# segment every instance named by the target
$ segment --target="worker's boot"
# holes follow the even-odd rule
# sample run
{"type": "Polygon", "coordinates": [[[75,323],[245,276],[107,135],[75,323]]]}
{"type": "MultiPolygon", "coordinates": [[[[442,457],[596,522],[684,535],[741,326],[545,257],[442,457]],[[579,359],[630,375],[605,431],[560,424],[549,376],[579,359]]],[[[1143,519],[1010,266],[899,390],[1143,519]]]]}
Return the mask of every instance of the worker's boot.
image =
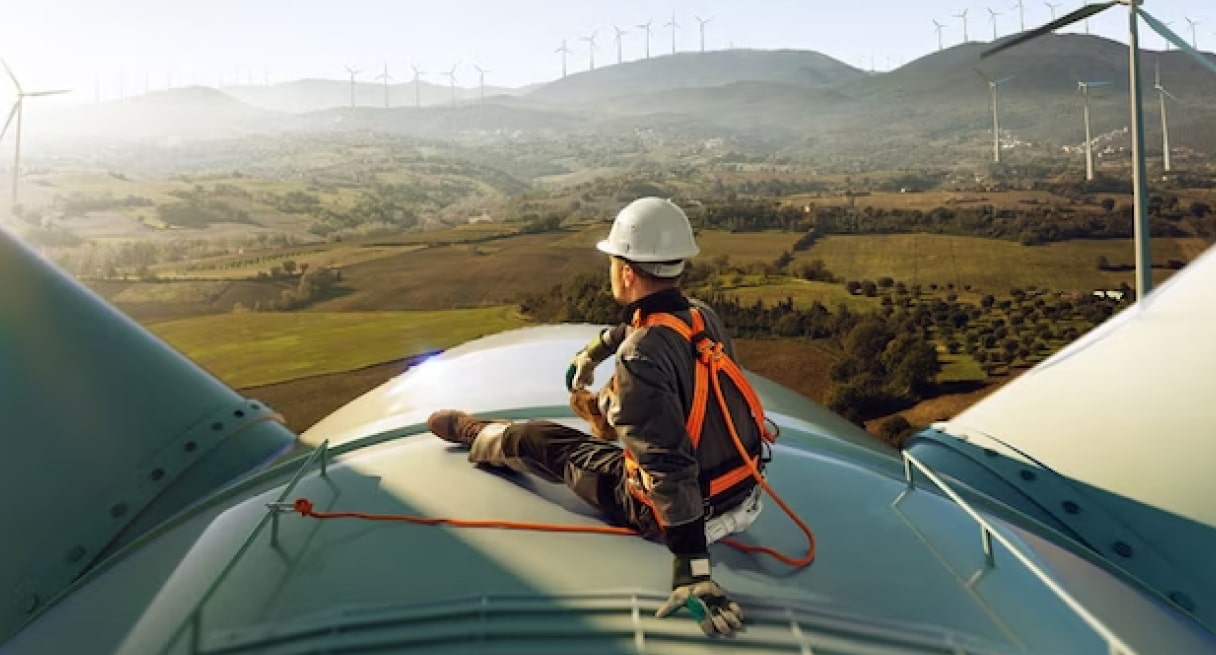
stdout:
{"type": "Polygon", "coordinates": [[[467,446],[471,446],[481,430],[492,422],[488,420],[478,419],[465,412],[454,410],[441,410],[431,414],[427,422],[429,430],[442,439],[449,442],[467,446]]]}

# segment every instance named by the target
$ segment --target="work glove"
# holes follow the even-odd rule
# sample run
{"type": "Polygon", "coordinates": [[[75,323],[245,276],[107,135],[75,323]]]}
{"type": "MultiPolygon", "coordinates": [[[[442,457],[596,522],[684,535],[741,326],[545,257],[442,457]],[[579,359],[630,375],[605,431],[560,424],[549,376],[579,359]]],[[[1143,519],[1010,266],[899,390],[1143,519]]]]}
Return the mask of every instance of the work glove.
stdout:
{"type": "Polygon", "coordinates": [[[709,575],[709,560],[707,556],[689,558],[676,556],[675,573],[673,577],[673,591],[666,603],[656,612],[656,618],[663,618],[677,611],[682,607],[688,608],[706,635],[732,636],[743,628],[743,613],[741,607],[727,596],[725,592],[709,575]]]}
{"type": "Polygon", "coordinates": [[[604,331],[597,336],[575,355],[566,372],[565,380],[568,391],[588,388],[594,381],[594,369],[605,359],[613,353],[603,341],[604,331]]]}

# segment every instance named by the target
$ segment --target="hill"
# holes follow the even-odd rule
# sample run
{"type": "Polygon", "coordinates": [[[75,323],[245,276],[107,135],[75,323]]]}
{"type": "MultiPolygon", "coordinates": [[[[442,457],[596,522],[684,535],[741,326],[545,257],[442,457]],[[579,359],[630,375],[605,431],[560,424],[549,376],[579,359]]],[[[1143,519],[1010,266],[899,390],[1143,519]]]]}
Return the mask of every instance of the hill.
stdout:
{"type": "MultiPolygon", "coordinates": [[[[289,113],[304,113],[339,108],[351,108],[351,81],[312,78],[262,86],[224,86],[222,91],[252,106],[289,113]]],[[[454,91],[448,84],[436,84],[420,79],[416,86],[410,73],[400,72],[402,80],[409,76],[409,82],[388,85],[388,101],[390,108],[425,106],[439,106],[450,105],[454,91]]],[[[385,108],[385,86],[381,83],[355,81],[354,100],[356,107],[385,108]]],[[[454,93],[457,103],[477,100],[480,96],[480,89],[455,86],[454,93]]],[[[487,86],[484,93],[487,97],[516,95],[524,91],[503,87],[487,86]]],[[[377,72],[363,73],[365,78],[377,72]]]]}
{"type": "Polygon", "coordinates": [[[806,87],[820,87],[836,84],[865,76],[862,71],[817,52],[789,50],[766,51],[756,50],[728,50],[702,53],[681,53],[603,67],[596,70],[574,74],[538,88],[524,96],[530,100],[561,105],[592,105],[607,99],[626,97],[683,88],[713,87],[739,82],[770,82],[806,87]]]}

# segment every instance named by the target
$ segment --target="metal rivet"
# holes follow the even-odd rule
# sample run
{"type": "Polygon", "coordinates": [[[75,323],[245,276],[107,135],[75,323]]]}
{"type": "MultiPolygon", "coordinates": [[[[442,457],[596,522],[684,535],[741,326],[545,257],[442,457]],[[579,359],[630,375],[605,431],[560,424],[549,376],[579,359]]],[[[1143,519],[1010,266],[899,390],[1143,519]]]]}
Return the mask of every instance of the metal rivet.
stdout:
{"type": "Polygon", "coordinates": [[[197,444],[193,441],[189,441],[184,444],[184,450],[187,452],[192,452],[197,449],[197,444]]]}
{"type": "Polygon", "coordinates": [[[37,594],[29,594],[24,598],[23,603],[26,613],[31,613],[35,611],[39,605],[40,599],[37,594]]]}
{"type": "Polygon", "coordinates": [[[1081,509],[1078,504],[1072,501],[1064,501],[1062,504],[1064,511],[1069,514],[1075,515],[1080,513],[1081,509]]]}
{"type": "Polygon", "coordinates": [[[124,503],[118,503],[111,507],[110,512],[111,516],[115,518],[119,518],[126,514],[127,510],[127,505],[124,503]]]}
{"type": "Polygon", "coordinates": [[[1173,591],[1168,594],[1169,599],[1185,611],[1192,612],[1195,610],[1195,604],[1184,592],[1173,591]]]}
{"type": "Polygon", "coordinates": [[[1122,541],[1118,541],[1113,544],[1113,549],[1115,553],[1125,558],[1129,558],[1133,556],[1133,550],[1131,546],[1122,541]]]}
{"type": "Polygon", "coordinates": [[[990,448],[984,448],[983,450],[985,455],[989,457],[997,457],[998,453],[994,450],[990,448]]]}
{"type": "Polygon", "coordinates": [[[245,416],[245,414],[243,410],[238,409],[233,412],[234,416],[238,418],[241,418],[245,416]]]}
{"type": "Polygon", "coordinates": [[[165,475],[165,471],[161,468],[157,468],[150,472],[149,476],[152,481],[158,481],[162,479],[165,475]]]}
{"type": "Polygon", "coordinates": [[[211,429],[214,431],[221,431],[224,427],[222,422],[216,422],[211,424],[211,429]]]}
{"type": "Polygon", "coordinates": [[[1022,470],[1019,474],[1022,480],[1029,482],[1035,480],[1036,475],[1033,471],[1027,470],[1022,470]]]}
{"type": "Polygon", "coordinates": [[[83,558],[87,550],[82,545],[76,545],[68,552],[67,556],[68,562],[77,562],[83,558]]]}

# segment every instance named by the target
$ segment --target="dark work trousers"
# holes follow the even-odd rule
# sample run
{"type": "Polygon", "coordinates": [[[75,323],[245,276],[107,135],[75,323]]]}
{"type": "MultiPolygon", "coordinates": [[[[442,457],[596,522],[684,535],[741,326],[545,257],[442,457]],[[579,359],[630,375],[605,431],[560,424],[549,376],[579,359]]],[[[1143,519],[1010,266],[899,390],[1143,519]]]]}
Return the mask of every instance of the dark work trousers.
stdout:
{"type": "Polygon", "coordinates": [[[610,524],[637,529],[642,536],[653,539],[661,537],[661,531],[651,509],[631,495],[627,486],[624,465],[624,451],[617,444],[598,440],[580,431],[554,422],[533,420],[523,423],[514,423],[502,433],[502,453],[505,457],[518,459],[527,467],[528,471],[549,482],[563,483],[588,504],[605,514],[610,524]]]}

